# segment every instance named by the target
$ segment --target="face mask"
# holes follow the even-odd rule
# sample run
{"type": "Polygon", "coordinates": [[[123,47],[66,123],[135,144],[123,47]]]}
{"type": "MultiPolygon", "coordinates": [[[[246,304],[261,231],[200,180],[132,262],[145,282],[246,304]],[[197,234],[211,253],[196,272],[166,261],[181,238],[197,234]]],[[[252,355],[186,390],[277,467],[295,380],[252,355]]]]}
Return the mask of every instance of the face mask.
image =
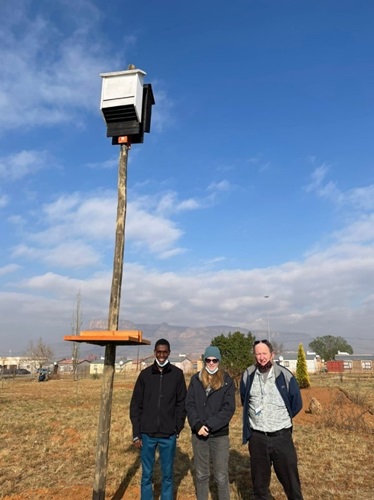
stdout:
{"type": "Polygon", "coordinates": [[[156,362],[160,368],[162,368],[166,366],[169,361],[167,358],[164,363],[160,363],[157,358],[155,358],[156,362]]]}
{"type": "Polygon", "coordinates": [[[207,365],[206,364],[205,368],[207,372],[211,375],[215,374],[218,370],[218,366],[216,366],[213,370],[209,369],[207,365]]]}
{"type": "Polygon", "coordinates": [[[259,373],[264,373],[270,370],[272,366],[272,361],[268,361],[266,364],[266,365],[263,366],[258,363],[257,364],[257,369],[261,372],[259,373]]]}

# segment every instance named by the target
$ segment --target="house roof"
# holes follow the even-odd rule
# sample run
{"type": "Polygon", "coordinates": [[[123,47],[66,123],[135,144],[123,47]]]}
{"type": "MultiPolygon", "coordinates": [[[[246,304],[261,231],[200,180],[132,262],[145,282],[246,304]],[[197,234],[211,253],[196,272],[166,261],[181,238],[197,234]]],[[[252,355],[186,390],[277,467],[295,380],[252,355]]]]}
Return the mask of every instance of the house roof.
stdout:
{"type": "MultiPolygon", "coordinates": [[[[279,355],[278,355],[277,359],[278,361],[280,356],[283,357],[284,362],[285,361],[290,361],[299,359],[298,358],[298,353],[283,353],[279,355]]],[[[310,354],[305,354],[306,360],[315,360],[317,356],[318,355],[310,354]]]]}
{"type": "Polygon", "coordinates": [[[344,355],[345,354],[335,355],[335,360],[338,361],[346,361],[350,360],[353,361],[357,361],[374,360],[374,356],[373,354],[369,355],[357,354],[351,354],[353,355],[348,354],[344,355]]]}
{"type": "MultiPolygon", "coordinates": [[[[192,363],[192,362],[189,358],[185,357],[181,357],[177,355],[175,356],[169,356],[169,362],[173,364],[180,363],[182,363],[187,360],[187,361],[192,363]]],[[[142,359],[141,362],[145,362],[148,364],[150,364],[154,362],[154,357],[153,355],[142,359]]]]}
{"type": "MultiPolygon", "coordinates": [[[[123,365],[130,363],[134,363],[134,360],[132,359],[126,359],[128,360],[123,360],[118,361],[115,362],[115,365],[119,365],[121,361],[123,362],[123,365]]],[[[97,364],[97,365],[101,365],[104,364],[104,359],[97,359],[93,361],[91,361],[91,363],[92,365],[97,364]]],[[[136,363],[136,360],[135,361],[136,363]]]]}
{"type": "MultiPolygon", "coordinates": [[[[56,362],[59,365],[71,365],[73,364],[73,360],[70,358],[66,358],[68,359],[63,359],[56,362]]],[[[77,364],[86,363],[90,363],[92,362],[86,359],[81,359],[77,361],[77,364]]]]}

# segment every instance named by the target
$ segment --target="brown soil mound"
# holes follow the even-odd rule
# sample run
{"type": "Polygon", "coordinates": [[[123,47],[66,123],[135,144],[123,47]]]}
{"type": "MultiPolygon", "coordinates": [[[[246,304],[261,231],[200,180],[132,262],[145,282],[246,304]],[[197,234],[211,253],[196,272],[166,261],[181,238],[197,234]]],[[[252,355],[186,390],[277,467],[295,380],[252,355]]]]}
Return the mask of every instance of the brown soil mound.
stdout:
{"type": "Polygon", "coordinates": [[[325,418],[326,412],[328,409],[340,407],[346,414],[350,415],[353,417],[362,418],[368,426],[373,428],[374,432],[374,415],[368,409],[366,410],[351,401],[342,390],[336,387],[332,388],[318,387],[312,387],[309,389],[302,389],[303,409],[294,419],[295,424],[307,425],[308,424],[313,424],[318,420],[325,418]],[[316,398],[322,407],[322,413],[318,415],[313,414],[308,411],[312,397],[316,398]]]}

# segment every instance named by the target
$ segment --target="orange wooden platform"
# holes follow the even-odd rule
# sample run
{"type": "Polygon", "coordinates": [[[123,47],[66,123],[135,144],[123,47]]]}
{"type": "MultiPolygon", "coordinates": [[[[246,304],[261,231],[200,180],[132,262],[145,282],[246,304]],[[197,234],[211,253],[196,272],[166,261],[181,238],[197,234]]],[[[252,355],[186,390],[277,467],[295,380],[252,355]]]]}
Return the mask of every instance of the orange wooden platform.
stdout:
{"type": "Polygon", "coordinates": [[[114,343],[117,345],[150,345],[151,341],[142,338],[142,331],[138,330],[120,330],[116,331],[112,330],[89,330],[87,331],[81,331],[79,335],[63,336],[65,341],[84,342],[99,345],[105,345],[109,343],[114,343]]]}

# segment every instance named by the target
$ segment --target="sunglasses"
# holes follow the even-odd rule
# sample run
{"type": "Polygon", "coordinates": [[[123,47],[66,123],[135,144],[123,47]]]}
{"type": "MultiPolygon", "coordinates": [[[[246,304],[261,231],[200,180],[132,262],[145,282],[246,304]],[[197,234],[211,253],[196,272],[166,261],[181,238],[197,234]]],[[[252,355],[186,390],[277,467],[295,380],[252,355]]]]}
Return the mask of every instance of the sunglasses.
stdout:
{"type": "Polygon", "coordinates": [[[268,344],[266,345],[270,344],[269,340],[268,339],[264,339],[262,340],[256,340],[254,343],[254,345],[257,345],[261,343],[268,344]]]}
{"type": "Polygon", "coordinates": [[[216,358],[205,358],[205,363],[209,364],[210,363],[216,364],[220,361],[216,358]]]}

